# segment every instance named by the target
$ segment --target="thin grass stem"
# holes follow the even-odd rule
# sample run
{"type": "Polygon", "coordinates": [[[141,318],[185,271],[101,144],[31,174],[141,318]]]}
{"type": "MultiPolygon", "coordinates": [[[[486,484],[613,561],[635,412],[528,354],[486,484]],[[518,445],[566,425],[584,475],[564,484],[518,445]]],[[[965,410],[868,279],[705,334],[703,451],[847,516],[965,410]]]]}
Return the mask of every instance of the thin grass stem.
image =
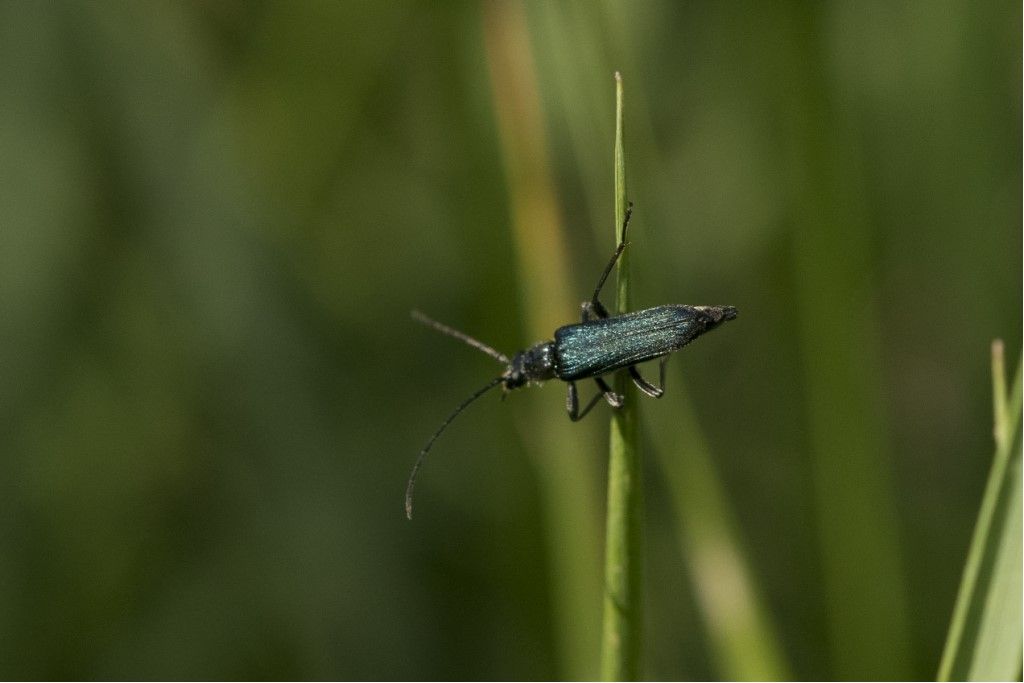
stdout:
{"type": "MultiPolygon", "coordinates": [[[[642,626],[643,488],[642,465],[636,409],[635,391],[624,373],[619,373],[614,384],[615,391],[625,398],[624,406],[613,413],[610,431],[606,544],[604,616],[601,672],[604,680],[637,680],[640,676],[642,626]]],[[[621,75],[616,72],[616,129],[614,155],[616,244],[623,238],[621,232],[627,206],[623,125],[623,85],[621,75]]],[[[616,312],[623,313],[631,309],[628,248],[618,260],[616,312]]]]}
{"type": "Polygon", "coordinates": [[[1021,424],[1022,396],[1022,375],[1019,361],[1011,391],[1006,393],[1002,342],[995,342],[992,354],[995,454],[978,515],[938,673],[938,680],[1009,680],[1019,677],[1021,664],[1022,608],[1021,451],[1014,447],[1021,424]]]}

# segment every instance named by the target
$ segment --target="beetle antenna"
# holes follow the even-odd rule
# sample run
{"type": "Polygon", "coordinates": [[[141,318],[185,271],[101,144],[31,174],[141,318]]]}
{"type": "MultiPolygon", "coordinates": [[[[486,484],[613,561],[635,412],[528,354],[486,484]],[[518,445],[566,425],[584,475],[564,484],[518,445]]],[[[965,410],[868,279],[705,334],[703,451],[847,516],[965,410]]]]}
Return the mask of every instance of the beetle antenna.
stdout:
{"type": "Polygon", "coordinates": [[[460,340],[469,345],[483,352],[502,363],[506,364],[510,363],[508,357],[476,339],[466,334],[445,325],[430,318],[418,310],[413,310],[411,313],[413,319],[434,329],[437,331],[460,340]]]}
{"type": "Polygon", "coordinates": [[[407,486],[405,500],[405,510],[408,519],[412,520],[412,505],[413,495],[416,478],[425,458],[435,441],[454,419],[469,405],[488,391],[502,382],[504,377],[499,375],[474,393],[460,404],[445,420],[437,430],[430,438],[419,454],[410,475],[407,486]]]}

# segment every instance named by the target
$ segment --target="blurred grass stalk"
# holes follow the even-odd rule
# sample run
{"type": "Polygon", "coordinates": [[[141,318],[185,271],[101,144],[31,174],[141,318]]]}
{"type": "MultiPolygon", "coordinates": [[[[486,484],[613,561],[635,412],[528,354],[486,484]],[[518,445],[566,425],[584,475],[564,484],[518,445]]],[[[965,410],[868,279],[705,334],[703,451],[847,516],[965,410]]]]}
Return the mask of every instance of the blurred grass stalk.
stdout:
{"type": "Polygon", "coordinates": [[[1022,368],[1019,360],[1011,392],[1007,395],[1003,343],[998,339],[992,345],[992,368],[995,454],[978,516],[938,674],[938,680],[1019,680],[1022,664],[1022,524],[1021,448],[1014,448],[1021,425],[1022,395],[1022,368]]]}
{"type": "MultiPolygon", "coordinates": [[[[567,312],[578,310],[578,302],[572,299],[567,255],[546,146],[542,113],[523,8],[519,3],[494,1],[483,6],[483,30],[497,122],[509,192],[521,304],[530,340],[547,339],[566,319],[567,312]]],[[[547,404],[536,402],[522,408],[529,413],[529,428],[522,431],[537,472],[546,530],[551,577],[550,590],[560,679],[595,679],[599,641],[600,569],[600,531],[594,511],[599,509],[596,459],[582,452],[580,433],[563,415],[552,412],[547,404]]]]}
{"type": "Polygon", "coordinates": [[[908,678],[912,670],[906,594],[898,514],[891,472],[892,460],[885,400],[880,328],[872,285],[871,224],[867,214],[863,177],[842,104],[829,75],[827,47],[816,37],[826,34],[827,13],[817,5],[794,3],[778,41],[790,49],[780,67],[780,83],[787,94],[792,179],[793,267],[809,440],[812,462],[833,677],[837,679],[891,680],[908,678]]]}
{"type": "Polygon", "coordinates": [[[662,400],[669,402],[669,410],[674,417],[674,430],[659,430],[652,435],[661,472],[669,489],[682,555],[687,561],[694,585],[694,591],[705,626],[713,660],[721,680],[790,680],[792,676],[773,623],[760,595],[748,563],[732,509],[716,471],[713,458],[685,388],[674,385],[662,400]]]}
{"type": "MultiPolygon", "coordinates": [[[[612,411],[610,430],[605,565],[604,622],[601,667],[602,679],[612,681],[638,680],[641,676],[643,601],[643,493],[642,456],[639,441],[636,390],[623,371],[615,375],[614,390],[626,400],[622,408],[612,411]]],[[[614,149],[615,245],[623,239],[623,223],[627,209],[623,125],[623,86],[621,75],[616,71],[616,129],[614,149]]],[[[620,257],[617,264],[617,291],[616,312],[620,314],[631,310],[628,248],[620,257]]]]}

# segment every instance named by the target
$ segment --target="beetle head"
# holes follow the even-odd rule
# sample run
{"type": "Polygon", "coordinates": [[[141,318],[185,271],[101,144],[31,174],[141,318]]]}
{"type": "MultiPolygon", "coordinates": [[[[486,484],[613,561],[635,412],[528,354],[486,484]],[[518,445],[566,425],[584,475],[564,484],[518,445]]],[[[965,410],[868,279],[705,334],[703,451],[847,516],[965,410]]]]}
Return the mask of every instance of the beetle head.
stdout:
{"type": "Polygon", "coordinates": [[[538,382],[554,378],[554,342],[549,341],[539,343],[514,355],[510,362],[503,376],[503,384],[505,391],[510,391],[521,387],[531,382],[538,382]]]}

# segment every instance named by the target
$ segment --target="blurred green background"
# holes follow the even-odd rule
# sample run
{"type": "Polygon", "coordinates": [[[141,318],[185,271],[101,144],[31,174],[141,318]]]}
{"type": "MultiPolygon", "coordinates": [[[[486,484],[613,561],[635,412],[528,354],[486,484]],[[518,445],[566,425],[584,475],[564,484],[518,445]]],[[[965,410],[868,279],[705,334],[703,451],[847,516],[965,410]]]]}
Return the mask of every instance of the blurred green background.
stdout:
{"type": "Polygon", "coordinates": [[[642,406],[648,453],[646,675],[652,679],[753,677],[925,679],[934,677],[992,452],[989,341],[1003,336],[1014,367],[1021,344],[1021,3],[959,0],[879,2],[331,2],[13,2],[0,5],[0,669],[2,678],[588,678],[598,675],[607,411],[569,425],[561,383],[475,404],[438,443],[421,476],[414,522],[403,517],[404,480],[419,448],[451,408],[498,370],[492,360],[409,320],[414,307],[512,353],[576,317],[612,248],[613,70],[625,77],[628,187],[636,206],[631,252],[637,303],[735,304],[741,317],[672,359],[666,399],[642,406]]]}

